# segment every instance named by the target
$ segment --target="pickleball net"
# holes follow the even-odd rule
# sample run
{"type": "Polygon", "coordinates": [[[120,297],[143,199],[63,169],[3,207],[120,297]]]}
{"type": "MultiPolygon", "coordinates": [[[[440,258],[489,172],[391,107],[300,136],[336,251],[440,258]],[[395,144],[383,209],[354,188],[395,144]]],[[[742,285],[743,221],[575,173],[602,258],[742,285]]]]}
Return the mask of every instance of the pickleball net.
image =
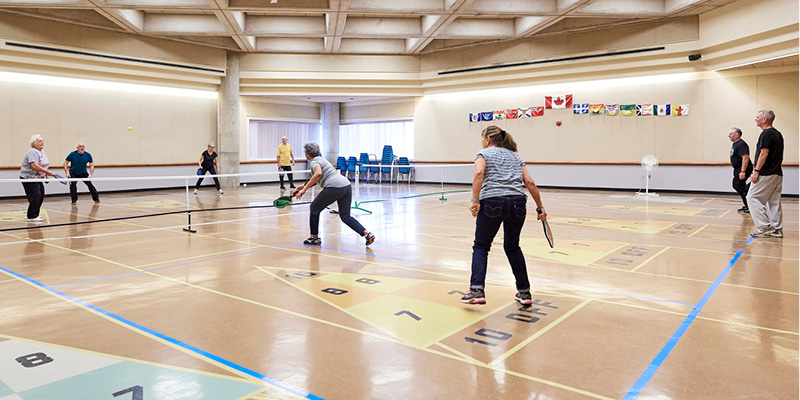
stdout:
{"type": "MultiPolygon", "coordinates": [[[[70,178],[41,180],[45,189],[45,195],[40,212],[41,222],[28,222],[26,212],[28,205],[21,179],[0,179],[0,243],[22,232],[61,230],[64,235],[84,232],[76,227],[106,223],[129,224],[143,224],[154,227],[182,227],[191,232],[205,220],[204,216],[214,214],[217,219],[228,217],[232,219],[246,218],[248,209],[276,209],[274,202],[277,198],[291,194],[291,190],[286,182],[286,190],[279,190],[279,171],[265,171],[236,174],[220,174],[215,176],[221,181],[223,194],[217,194],[211,174],[206,174],[201,187],[195,195],[195,186],[198,176],[194,174],[177,176],[131,176],[109,177],[96,174],[93,178],[70,178]],[[95,204],[87,189],[85,181],[91,181],[99,193],[100,202],[95,204]],[[78,191],[77,205],[72,204],[69,192],[69,183],[75,183],[78,191]]],[[[385,166],[389,172],[379,176],[367,176],[356,173],[349,176],[353,189],[353,212],[371,213],[382,209],[377,203],[396,202],[422,197],[444,202],[449,196],[470,191],[466,183],[471,182],[473,165],[469,164],[435,165],[385,166]]],[[[316,185],[300,200],[295,200],[288,209],[309,203],[320,189],[316,185]]],[[[310,176],[310,170],[293,171],[296,185],[302,185],[310,176]]]]}

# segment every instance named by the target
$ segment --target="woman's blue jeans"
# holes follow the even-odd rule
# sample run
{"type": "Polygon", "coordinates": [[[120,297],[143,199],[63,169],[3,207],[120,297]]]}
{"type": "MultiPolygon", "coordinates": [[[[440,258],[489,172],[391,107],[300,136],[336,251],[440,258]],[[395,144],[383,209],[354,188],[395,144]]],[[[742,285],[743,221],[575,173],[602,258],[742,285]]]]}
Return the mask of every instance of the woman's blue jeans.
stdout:
{"type": "Polygon", "coordinates": [[[516,289],[521,290],[530,290],[530,285],[527,274],[525,258],[519,245],[520,233],[525,221],[527,196],[519,195],[488,198],[480,201],[480,209],[477,215],[475,237],[473,247],[470,289],[483,289],[485,285],[485,279],[487,271],[487,260],[491,245],[502,223],[504,232],[503,243],[504,250],[510,264],[516,280],[516,289]]]}

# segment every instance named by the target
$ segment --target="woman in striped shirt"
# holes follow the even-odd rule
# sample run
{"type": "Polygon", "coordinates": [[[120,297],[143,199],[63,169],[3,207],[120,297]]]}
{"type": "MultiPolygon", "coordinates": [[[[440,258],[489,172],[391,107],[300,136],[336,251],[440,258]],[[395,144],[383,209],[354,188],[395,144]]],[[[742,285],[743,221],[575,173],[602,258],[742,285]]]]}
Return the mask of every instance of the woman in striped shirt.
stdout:
{"type": "Polygon", "coordinates": [[[471,213],[476,219],[476,228],[472,259],[470,291],[461,298],[462,302],[472,304],[486,304],[484,291],[488,254],[493,240],[502,223],[504,231],[503,247],[515,277],[517,292],[515,299],[524,305],[532,304],[532,300],[525,259],[519,244],[520,233],[526,217],[526,205],[527,197],[524,191],[527,187],[537,206],[537,218],[545,221],[547,215],[542,204],[539,191],[530,175],[524,162],[517,153],[517,145],[510,134],[496,126],[490,126],[481,133],[482,150],[478,151],[475,157],[475,168],[472,186],[471,213]]]}

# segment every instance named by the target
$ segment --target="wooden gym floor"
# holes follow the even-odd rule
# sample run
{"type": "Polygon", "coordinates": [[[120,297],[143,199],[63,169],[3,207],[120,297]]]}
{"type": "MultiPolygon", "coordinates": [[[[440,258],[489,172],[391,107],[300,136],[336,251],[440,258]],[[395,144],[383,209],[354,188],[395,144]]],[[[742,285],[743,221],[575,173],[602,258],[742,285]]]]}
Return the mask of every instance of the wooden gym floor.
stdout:
{"type": "MultiPolygon", "coordinates": [[[[360,185],[360,200],[395,199],[360,204],[373,214],[355,210],[353,215],[378,237],[370,249],[332,213],[324,212],[321,219],[322,247],[303,246],[308,234],[308,205],[193,213],[194,233],[184,232],[185,214],[0,233],[0,400],[77,399],[454,399],[798,399],[798,200],[783,199],[785,239],[748,239],[753,226],[750,216],[736,213],[741,204],[735,196],[667,195],[646,202],[623,192],[542,190],[555,238],[555,249],[547,247],[540,224],[531,213],[521,236],[536,303],[527,309],[513,301],[513,279],[498,236],[490,256],[486,306],[464,305],[458,299],[468,287],[474,220],[468,212],[468,192],[436,193],[438,186],[360,185]]],[[[184,190],[103,195],[99,206],[83,194],[74,210],[66,197],[46,198],[44,217],[54,223],[186,209],[184,190]]],[[[190,199],[190,206],[206,208],[268,203],[280,194],[275,186],[251,186],[217,195],[208,187],[190,199]]],[[[4,227],[19,225],[19,211],[4,205],[4,227]]],[[[450,186],[445,190],[466,190],[467,186],[450,186]]]]}

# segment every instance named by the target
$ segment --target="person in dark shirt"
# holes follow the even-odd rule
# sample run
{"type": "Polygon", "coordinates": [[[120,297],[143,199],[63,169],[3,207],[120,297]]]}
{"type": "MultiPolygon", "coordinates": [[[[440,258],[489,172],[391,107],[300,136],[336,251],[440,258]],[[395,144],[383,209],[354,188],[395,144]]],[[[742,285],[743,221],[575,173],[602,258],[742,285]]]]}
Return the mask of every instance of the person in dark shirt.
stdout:
{"type": "Polygon", "coordinates": [[[224,194],[220,186],[219,179],[215,176],[219,168],[218,163],[218,155],[214,150],[216,144],[212,141],[208,146],[207,150],[202,153],[199,161],[199,165],[201,169],[200,178],[197,180],[193,194],[197,194],[206,173],[207,171],[212,175],[218,195],[224,194]]]}
{"type": "MultiPolygon", "coordinates": [[[[76,146],[76,150],[72,152],[67,156],[63,165],[67,178],[91,178],[94,173],[94,168],[93,159],[90,153],[85,151],[85,143],[79,142],[76,146]]],[[[78,197],[77,192],[77,181],[70,181],[69,187],[72,205],[76,205],[78,197]]],[[[100,203],[98,192],[92,183],[92,181],[83,181],[90,191],[91,196],[95,203],[100,203]]]]}
{"type": "Polygon", "coordinates": [[[760,110],[755,118],[756,125],[763,130],[759,137],[755,154],[755,167],[750,178],[751,184],[747,199],[753,221],[757,229],[751,236],[756,237],[783,237],[782,226],[782,216],[781,197],[783,176],[781,166],[783,160],[784,146],[784,141],[781,133],[772,126],[776,115],[770,110],[760,110]]]}
{"type": "Polygon", "coordinates": [[[745,141],[741,138],[742,132],[739,128],[735,127],[730,130],[728,135],[733,144],[730,153],[730,161],[733,168],[733,180],[732,185],[735,191],[741,196],[744,206],[736,211],[750,213],[747,202],[748,184],[748,179],[752,172],[753,168],[749,155],[749,147],[745,141]]]}

